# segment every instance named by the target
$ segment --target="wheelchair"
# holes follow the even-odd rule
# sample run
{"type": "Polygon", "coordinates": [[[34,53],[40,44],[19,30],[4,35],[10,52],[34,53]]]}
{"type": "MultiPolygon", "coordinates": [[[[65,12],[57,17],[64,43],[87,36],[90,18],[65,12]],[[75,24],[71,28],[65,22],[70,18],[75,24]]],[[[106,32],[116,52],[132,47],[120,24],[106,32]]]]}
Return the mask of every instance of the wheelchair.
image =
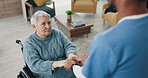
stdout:
{"type": "MultiPolygon", "coordinates": [[[[35,77],[29,68],[28,65],[25,63],[24,66],[21,71],[19,71],[18,75],[17,75],[17,78],[35,78],[35,77]]],[[[16,40],[16,43],[20,45],[20,47],[23,54],[23,44],[22,43],[21,40],[16,40]]],[[[24,61],[25,62],[25,61],[24,61]]]]}

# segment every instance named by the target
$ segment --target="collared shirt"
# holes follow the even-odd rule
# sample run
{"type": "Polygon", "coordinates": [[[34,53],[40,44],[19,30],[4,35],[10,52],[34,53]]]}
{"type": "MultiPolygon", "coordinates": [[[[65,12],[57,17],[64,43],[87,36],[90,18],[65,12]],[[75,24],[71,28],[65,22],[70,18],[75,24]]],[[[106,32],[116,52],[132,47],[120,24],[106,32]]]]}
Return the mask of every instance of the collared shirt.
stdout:
{"type": "MultiPolygon", "coordinates": [[[[144,13],[146,14],[134,15],[125,17],[121,19],[118,23],[119,24],[124,21],[130,19],[138,19],[143,18],[147,16],[148,16],[148,13],[144,13]]],[[[85,78],[83,74],[80,72],[77,71],[82,71],[82,68],[78,67],[79,66],[74,66],[73,69],[75,75],[79,78],[85,78]]],[[[90,63],[85,64],[88,65],[90,63]]],[[[92,73],[96,73],[98,72],[94,72],[92,73]]],[[[84,67],[87,68],[87,66],[84,67]]],[[[90,62],[90,59],[89,60],[90,62]]],[[[87,60],[87,62],[88,62],[88,61],[87,60]]],[[[96,60],[96,62],[97,62],[97,61],[96,60]]],[[[97,68],[97,67],[96,66],[96,68],[97,68]]],[[[86,70],[87,70],[87,69],[86,68],[86,70]]],[[[83,72],[84,74],[84,71],[83,72]]],[[[86,72],[85,73],[86,75],[86,72]]]]}
{"type": "Polygon", "coordinates": [[[146,14],[133,15],[124,17],[120,20],[119,21],[118,23],[120,23],[125,20],[130,19],[138,19],[142,18],[146,16],[148,16],[148,13],[144,13],[146,14]]]}

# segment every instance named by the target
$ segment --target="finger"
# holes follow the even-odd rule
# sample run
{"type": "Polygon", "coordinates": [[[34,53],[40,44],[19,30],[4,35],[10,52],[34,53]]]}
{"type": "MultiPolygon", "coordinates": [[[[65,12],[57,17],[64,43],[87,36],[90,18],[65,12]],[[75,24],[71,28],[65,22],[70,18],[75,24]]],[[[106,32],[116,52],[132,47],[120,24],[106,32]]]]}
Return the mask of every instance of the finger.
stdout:
{"type": "Polygon", "coordinates": [[[77,59],[79,57],[72,57],[72,59],[77,59]]]}
{"type": "Polygon", "coordinates": [[[81,61],[76,59],[73,59],[73,60],[76,64],[81,63],[81,61]]]}

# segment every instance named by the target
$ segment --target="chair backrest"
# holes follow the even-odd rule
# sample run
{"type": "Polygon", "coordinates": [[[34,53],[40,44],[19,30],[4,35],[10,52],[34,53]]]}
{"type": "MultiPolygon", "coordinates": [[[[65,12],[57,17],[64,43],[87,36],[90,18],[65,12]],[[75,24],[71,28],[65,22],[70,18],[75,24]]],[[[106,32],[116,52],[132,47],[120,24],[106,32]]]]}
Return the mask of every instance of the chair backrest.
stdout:
{"type": "MultiPolygon", "coordinates": [[[[107,4],[104,4],[102,10],[102,16],[103,20],[108,22],[109,24],[113,26],[117,24],[118,20],[118,12],[114,13],[115,12],[109,12],[105,14],[105,11],[109,6],[108,2],[107,4]]],[[[105,22],[104,23],[105,25],[105,22]]]]}
{"type": "MultiPolygon", "coordinates": [[[[48,2],[46,2],[46,4],[40,7],[39,8],[33,0],[26,0],[28,1],[24,0],[21,0],[22,4],[23,15],[26,21],[30,21],[31,16],[35,13],[34,12],[38,11],[36,10],[41,10],[46,12],[52,17],[54,17],[56,15],[55,8],[55,2],[51,0],[52,1],[48,0],[48,2]],[[49,5],[49,4],[53,5],[50,7],[45,5],[49,5]]],[[[39,0],[41,1],[43,0],[39,0]]]]}
{"type": "Polygon", "coordinates": [[[71,0],[71,8],[73,12],[77,12],[86,13],[96,13],[97,1],[98,0],[71,0]],[[86,7],[87,7],[87,8],[86,9],[86,7]]]}
{"type": "Polygon", "coordinates": [[[109,6],[109,4],[104,4],[103,6],[103,10],[108,8],[109,6]]]}
{"type": "Polygon", "coordinates": [[[102,17],[104,15],[105,11],[109,6],[109,4],[104,4],[102,10],[102,17]]]}

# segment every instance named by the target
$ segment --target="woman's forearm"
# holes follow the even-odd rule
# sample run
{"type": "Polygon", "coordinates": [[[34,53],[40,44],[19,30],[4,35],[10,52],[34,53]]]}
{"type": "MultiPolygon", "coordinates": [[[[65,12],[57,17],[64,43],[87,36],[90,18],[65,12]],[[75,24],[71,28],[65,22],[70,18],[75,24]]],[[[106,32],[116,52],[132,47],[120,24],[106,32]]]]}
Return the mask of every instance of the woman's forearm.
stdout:
{"type": "Polygon", "coordinates": [[[71,52],[68,56],[68,59],[72,59],[72,57],[76,57],[78,56],[72,53],[71,52]]]}

